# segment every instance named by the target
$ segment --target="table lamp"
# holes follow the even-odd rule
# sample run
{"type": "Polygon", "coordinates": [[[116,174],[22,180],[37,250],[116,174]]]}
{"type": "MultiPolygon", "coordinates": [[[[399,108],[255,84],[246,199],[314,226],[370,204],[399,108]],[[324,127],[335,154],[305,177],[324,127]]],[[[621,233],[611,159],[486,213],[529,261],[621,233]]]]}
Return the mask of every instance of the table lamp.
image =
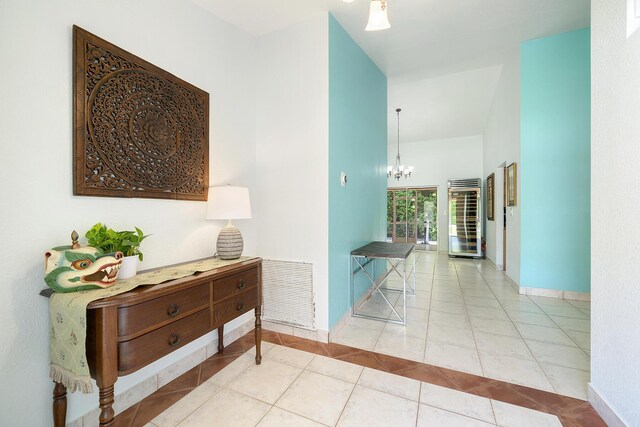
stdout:
{"type": "Polygon", "coordinates": [[[207,219],[229,220],[227,224],[220,232],[217,239],[216,248],[217,254],[220,259],[227,260],[237,259],[241,256],[243,249],[243,240],[239,229],[234,226],[231,221],[233,219],[247,219],[252,217],[248,188],[231,186],[222,186],[220,187],[211,187],[209,190],[207,208],[207,219]]]}

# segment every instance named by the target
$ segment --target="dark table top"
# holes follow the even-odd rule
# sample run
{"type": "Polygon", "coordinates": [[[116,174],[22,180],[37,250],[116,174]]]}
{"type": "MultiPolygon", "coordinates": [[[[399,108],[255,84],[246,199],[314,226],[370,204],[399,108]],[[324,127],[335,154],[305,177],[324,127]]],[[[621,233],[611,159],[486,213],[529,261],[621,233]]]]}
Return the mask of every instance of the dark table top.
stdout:
{"type": "Polygon", "coordinates": [[[374,258],[385,258],[406,259],[414,249],[415,244],[403,243],[373,242],[352,251],[351,256],[358,256],[374,258]]]}

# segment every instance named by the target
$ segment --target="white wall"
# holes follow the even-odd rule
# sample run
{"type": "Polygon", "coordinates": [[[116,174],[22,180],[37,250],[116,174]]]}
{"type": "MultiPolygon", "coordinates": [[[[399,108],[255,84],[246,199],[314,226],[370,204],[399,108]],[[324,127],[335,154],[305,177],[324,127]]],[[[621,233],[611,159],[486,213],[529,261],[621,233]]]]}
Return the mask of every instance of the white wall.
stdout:
{"type": "MultiPolygon", "coordinates": [[[[593,0],[591,7],[592,72],[591,239],[592,332],[591,341],[591,388],[628,426],[640,426],[640,336],[638,308],[640,304],[640,254],[637,243],[640,239],[640,228],[636,227],[640,193],[629,190],[640,178],[640,77],[640,29],[627,38],[626,27],[627,0],[593,0]]],[[[610,425],[618,425],[597,403],[592,395],[591,400],[610,425]]]]}
{"type": "MultiPolygon", "coordinates": [[[[256,203],[255,118],[255,39],[182,0],[98,1],[62,0],[54,2],[40,1],[3,0],[0,6],[0,101],[0,198],[2,205],[0,212],[0,270],[3,278],[0,282],[0,335],[4,338],[0,350],[0,370],[2,374],[0,393],[0,424],[16,426],[51,426],[51,382],[48,377],[49,345],[47,300],[37,295],[43,287],[43,253],[52,246],[66,244],[73,229],[83,233],[95,222],[102,221],[115,228],[138,226],[153,235],[141,245],[145,255],[144,269],[207,256],[213,254],[217,232],[224,222],[205,221],[205,202],[79,197],[72,196],[72,25],[76,24],[147,60],[210,93],[210,179],[212,185],[231,183],[250,187],[256,203]]],[[[76,393],[70,397],[68,420],[74,419],[97,405],[97,393],[87,398],[76,393]]],[[[245,254],[257,253],[255,219],[237,222],[245,238],[245,254]]],[[[119,380],[116,392],[136,382],[169,359],[177,359],[184,351],[169,357],[159,364],[119,380]]]]}
{"type": "MultiPolygon", "coordinates": [[[[487,176],[495,172],[497,168],[505,162],[506,166],[517,161],[518,172],[520,168],[520,75],[519,52],[513,52],[505,61],[490,112],[484,134],[483,171],[482,177],[485,184],[487,176]]],[[[519,285],[520,281],[520,200],[522,196],[520,190],[520,180],[517,180],[517,190],[518,206],[507,208],[507,227],[506,274],[519,285]]],[[[498,216],[502,214],[503,201],[496,191],[495,205],[494,209],[496,221],[487,221],[486,237],[487,241],[487,257],[496,263],[501,265],[502,251],[498,248],[502,243],[500,235],[496,242],[496,233],[502,234],[501,229],[502,223],[498,216]],[[500,259],[495,259],[498,254],[500,259]]],[[[495,180],[496,188],[503,185],[502,181],[495,180]]]]}
{"type": "Polygon", "coordinates": [[[316,304],[316,328],[328,331],[328,14],[317,17],[258,39],[257,95],[257,173],[259,178],[255,195],[257,203],[256,217],[258,221],[259,253],[263,258],[310,262],[314,263],[313,276],[316,304]]]}
{"type": "MultiPolygon", "coordinates": [[[[401,157],[404,164],[414,166],[414,170],[411,177],[398,181],[394,178],[388,179],[388,188],[403,187],[415,187],[438,186],[438,251],[448,253],[448,192],[447,183],[449,179],[468,178],[482,178],[483,139],[481,135],[473,136],[406,143],[401,143],[400,148],[401,157]]],[[[388,152],[388,164],[393,166],[397,152],[397,144],[390,144],[388,152]]],[[[389,129],[395,129],[392,124],[389,129]]]]}

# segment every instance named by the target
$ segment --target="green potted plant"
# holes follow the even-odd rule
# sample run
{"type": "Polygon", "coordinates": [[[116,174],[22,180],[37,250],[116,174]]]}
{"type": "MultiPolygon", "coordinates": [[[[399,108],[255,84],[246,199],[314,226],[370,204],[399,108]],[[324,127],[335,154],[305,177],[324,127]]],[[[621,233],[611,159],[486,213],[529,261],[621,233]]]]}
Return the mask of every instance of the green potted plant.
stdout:
{"type": "Polygon", "coordinates": [[[97,223],[84,235],[88,240],[88,245],[99,249],[106,253],[122,252],[124,256],[123,261],[118,274],[118,279],[126,279],[135,276],[137,272],[138,262],[143,260],[143,254],[140,250],[140,244],[147,236],[138,227],[134,227],[136,231],[116,231],[101,223],[97,223]]]}

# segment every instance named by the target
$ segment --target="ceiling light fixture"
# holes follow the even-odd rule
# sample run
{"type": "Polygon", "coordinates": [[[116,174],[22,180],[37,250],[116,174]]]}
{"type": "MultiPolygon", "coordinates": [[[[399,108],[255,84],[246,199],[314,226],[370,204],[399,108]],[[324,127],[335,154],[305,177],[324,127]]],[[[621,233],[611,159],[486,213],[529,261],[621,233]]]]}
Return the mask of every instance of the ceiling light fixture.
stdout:
{"type": "Polygon", "coordinates": [[[382,30],[390,28],[390,25],[387,14],[387,0],[372,0],[370,4],[370,10],[368,22],[365,31],[375,31],[382,30]]]}
{"type": "Polygon", "coordinates": [[[400,126],[399,115],[402,109],[398,108],[396,109],[398,120],[398,129],[397,154],[394,166],[388,166],[387,173],[388,178],[394,177],[397,181],[403,176],[406,178],[410,177],[413,170],[413,166],[409,166],[405,168],[401,163],[400,150],[400,126]]]}

